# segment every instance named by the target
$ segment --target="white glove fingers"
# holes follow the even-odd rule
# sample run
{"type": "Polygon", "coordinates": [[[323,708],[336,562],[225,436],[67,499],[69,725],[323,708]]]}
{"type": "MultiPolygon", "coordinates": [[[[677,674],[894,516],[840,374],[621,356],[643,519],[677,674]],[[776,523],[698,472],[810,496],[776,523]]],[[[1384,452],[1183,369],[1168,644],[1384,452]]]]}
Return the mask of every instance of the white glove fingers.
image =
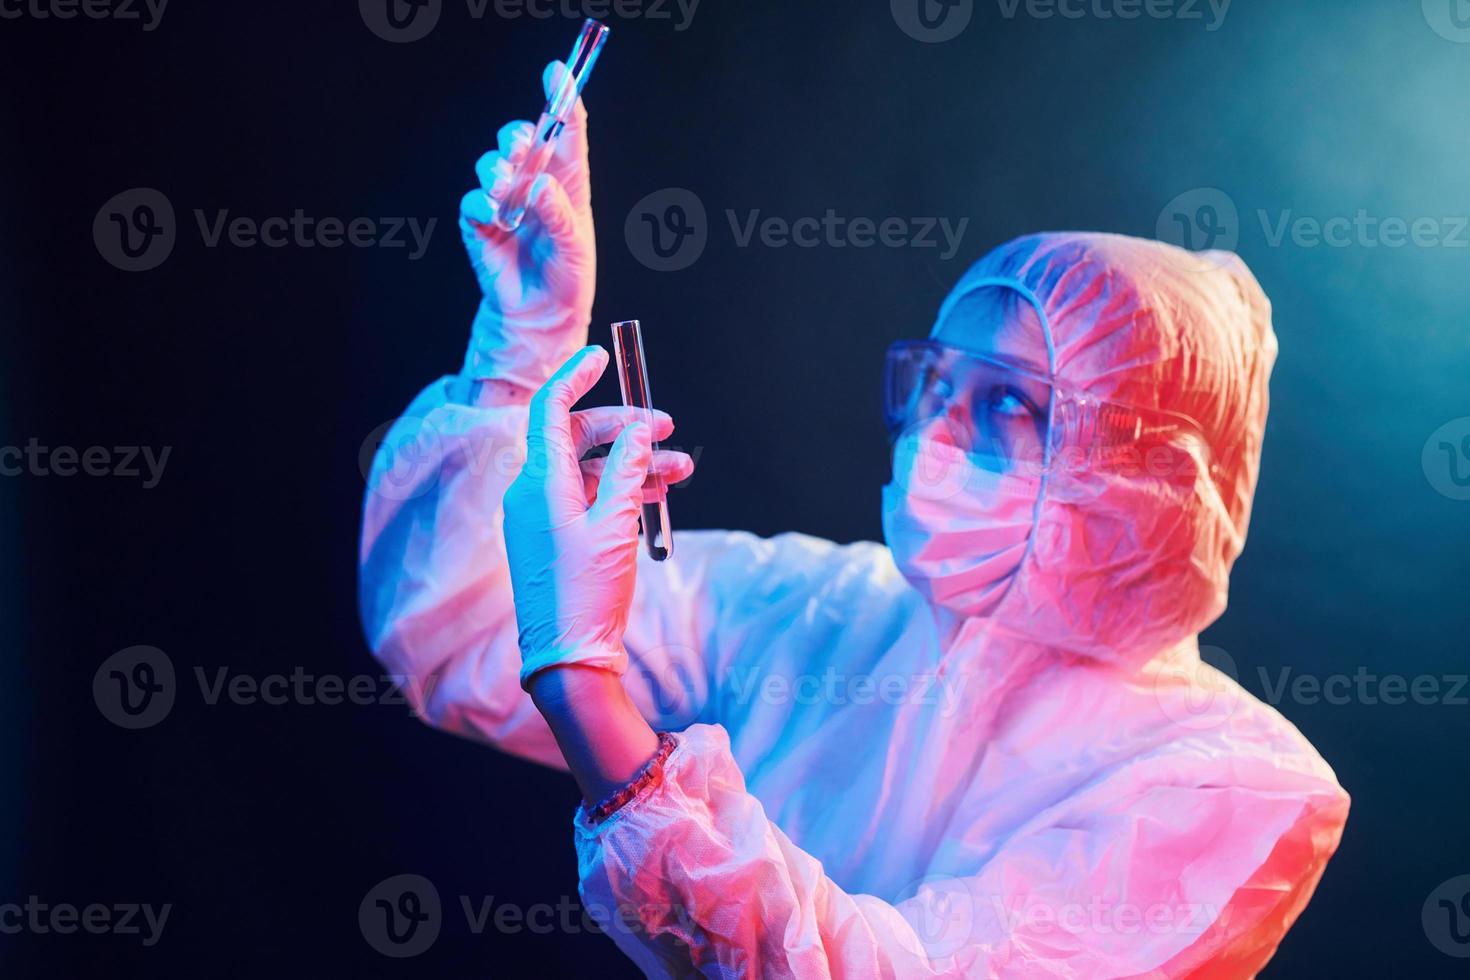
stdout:
{"type": "MultiPolygon", "coordinates": [[[[574,451],[579,458],[595,447],[613,442],[623,429],[634,421],[647,419],[647,415],[643,409],[620,406],[601,406],[574,412],[571,416],[571,427],[574,451]]],[[[664,412],[653,409],[654,440],[668,439],[674,429],[673,418],[664,412]]]]}
{"type": "Polygon", "coordinates": [[[540,448],[555,456],[563,456],[575,463],[570,415],[571,407],[592,388],[607,366],[609,356],[603,348],[589,345],[574,353],[535,394],[531,400],[528,430],[528,443],[535,449],[540,448]]]}
{"type": "Polygon", "coordinates": [[[651,430],[646,423],[639,421],[625,427],[616,440],[607,458],[596,498],[589,515],[593,521],[635,519],[643,500],[643,490],[652,457],[651,430]]]}
{"type": "Polygon", "coordinates": [[[533,396],[530,404],[527,437],[527,457],[518,481],[524,479],[534,492],[544,498],[555,520],[564,520],[575,516],[580,495],[581,477],[571,435],[570,409],[596,382],[607,365],[608,355],[601,347],[586,347],[571,356],[533,396]]]}
{"type": "MultiPolygon", "coordinates": [[[[662,481],[663,490],[652,480],[645,480],[642,495],[642,503],[653,503],[665,496],[667,487],[685,481],[693,475],[695,463],[687,453],[671,450],[661,450],[654,453],[652,469],[662,481]]],[[[609,457],[599,456],[580,461],[579,465],[582,473],[585,495],[589,508],[595,503],[599,487],[609,457]]]]}
{"type": "Polygon", "coordinates": [[[461,201],[460,212],[462,230],[484,233],[493,220],[496,208],[491,200],[500,200],[508,189],[510,177],[513,171],[512,164],[498,151],[490,151],[482,156],[475,164],[476,175],[480,182],[480,188],[466,193],[461,201]],[[466,228],[466,222],[472,227],[466,228]]]}
{"type": "Polygon", "coordinates": [[[534,124],[525,120],[516,120],[505,124],[497,133],[497,153],[517,164],[525,155],[534,135],[534,124]]]}
{"type": "Polygon", "coordinates": [[[491,151],[480,158],[475,165],[476,175],[480,182],[482,190],[492,198],[498,201],[509,188],[510,179],[514,171],[514,161],[499,151],[491,151]]]}
{"type": "Polygon", "coordinates": [[[483,187],[477,187],[463,194],[460,204],[460,222],[462,230],[479,231],[485,226],[491,225],[496,210],[487,197],[483,187]]]}
{"type": "MultiPolygon", "coordinates": [[[[660,477],[664,487],[684,482],[692,477],[695,469],[695,462],[689,454],[675,450],[659,450],[653,454],[653,471],[660,477]]],[[[651,501],[646,495],[645,502],[651,502],[665,495],[655,488],[651,491],[653,496],[651,501]]]]}

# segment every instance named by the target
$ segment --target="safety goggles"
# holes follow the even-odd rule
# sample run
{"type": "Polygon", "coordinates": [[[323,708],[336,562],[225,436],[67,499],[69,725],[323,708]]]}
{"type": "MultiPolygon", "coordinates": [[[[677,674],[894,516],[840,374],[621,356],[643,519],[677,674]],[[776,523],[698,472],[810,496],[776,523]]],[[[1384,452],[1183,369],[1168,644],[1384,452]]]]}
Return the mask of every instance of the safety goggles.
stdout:
{"type": "Polygon", "coordinates": [[[913,437],[951,445],[966,454],[976,466],[996,472],[1026,471],[1045,474],[1059,470],[1190,477],[1211,467],[1207,445],[1196,423],[1182,415],[1104,401],[1028,367],[928,340],[907,340],[894,343],[886,353],[884,418],[892,438],[913,437]]]}

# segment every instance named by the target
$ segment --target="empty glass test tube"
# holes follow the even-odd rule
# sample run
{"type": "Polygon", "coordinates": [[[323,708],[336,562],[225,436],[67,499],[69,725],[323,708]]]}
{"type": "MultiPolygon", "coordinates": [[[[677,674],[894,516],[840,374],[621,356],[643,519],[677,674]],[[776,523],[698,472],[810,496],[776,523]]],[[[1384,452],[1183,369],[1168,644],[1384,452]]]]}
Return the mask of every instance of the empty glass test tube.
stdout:
{"type": "MultiPolygon", "coordinates": [[[[646,423],[653,429],[653,409],[639,321],[631,320],[612,324],[614,359],[617,365],[623,405],[646,410],[646,423]]],[[[667,498],[667,489],[661,477],[656,474],[650,461],[649,477],[644,487],[645,495],[651,490],[659,496],[656,502],[645,502],[642,507],[643,533],[648,554],[656,561],[663,561],[673,553],[673,540],[667,498]]],[[[653,451],[658,452],[658,442],[653,442],[653,451]]]]}
{"type": "Polygon", "coordinates": [[[532,144],[512,175],[508,190],[501,201],[490,201],[495,207],[495,223],[501,230],[512,232],[519,228],[524,218],[535,181],[546,169],[558,140],[588,80],[611,31],[607,26],[589,18],[584,24],[559,82],[546,103],[535,130],[532,144]]]}

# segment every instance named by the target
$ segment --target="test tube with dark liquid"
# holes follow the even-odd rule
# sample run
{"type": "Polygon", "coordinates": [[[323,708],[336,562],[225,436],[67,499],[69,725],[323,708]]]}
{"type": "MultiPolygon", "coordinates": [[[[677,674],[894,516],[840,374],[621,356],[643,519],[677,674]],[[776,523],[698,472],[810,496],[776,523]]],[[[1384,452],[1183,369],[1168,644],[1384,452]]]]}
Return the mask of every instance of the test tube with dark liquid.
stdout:
{"type": "MultiPolygon", "coordinates": [[[[639,321],[631,320],[612,324],[614,359],[618,368],[623,405],[646,410],[648,427],[653,428],[653,409],[639,321]]],[[[661,477],[656,474],[651,461],[648,479],[644,488],[646,498],[650,490],[658,496],[656,502],[644,502],[642,509],[642,524],[646,547],[651,558],[662,562],[672,554],[673,543],[667,498],[667,489],[661,477]]],[[[655,442],[653,448],[656,453],[659,445],[655,442]]]]}

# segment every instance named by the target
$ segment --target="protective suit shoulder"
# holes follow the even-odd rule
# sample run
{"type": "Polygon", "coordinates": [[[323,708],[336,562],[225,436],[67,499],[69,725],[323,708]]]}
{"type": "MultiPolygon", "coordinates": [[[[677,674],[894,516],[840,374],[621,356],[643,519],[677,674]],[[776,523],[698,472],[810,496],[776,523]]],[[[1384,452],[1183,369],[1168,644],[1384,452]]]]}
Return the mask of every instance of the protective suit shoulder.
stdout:
{"type": "Polygon", "coordinates": [[[1081,840],[1098,849],[1099,861],[1083,869],[1084,892],[1101,894],[1112,886],[1117,853],[1103,852],[1106,842],[1126,841],[1133,855],[1125,894],[1172,894],[1180,914],[1181,942],[1161,969],[1164,976],[1193,976],[1208,963],[1207,976],[1248,976],[1260,969],[1307,903],[1341,837],[1351,802],[1332,770],[1290,721],[1186,649],[1174,660],[1155,661],[1132,683],[1121,685],[1108,667],[1069,668],[1065,692],[1054,688],[1022,718],[1015,718],[1007,737],[1030,745],[1044,758],[1068,758],[1072,764],[1054,782],[1034,773],[1039,797],[1051,797],[1021,824],[1007,828],[1005,847],[988,857],[981,877],[1027,853],[1061,853],[1081,840]]]}

